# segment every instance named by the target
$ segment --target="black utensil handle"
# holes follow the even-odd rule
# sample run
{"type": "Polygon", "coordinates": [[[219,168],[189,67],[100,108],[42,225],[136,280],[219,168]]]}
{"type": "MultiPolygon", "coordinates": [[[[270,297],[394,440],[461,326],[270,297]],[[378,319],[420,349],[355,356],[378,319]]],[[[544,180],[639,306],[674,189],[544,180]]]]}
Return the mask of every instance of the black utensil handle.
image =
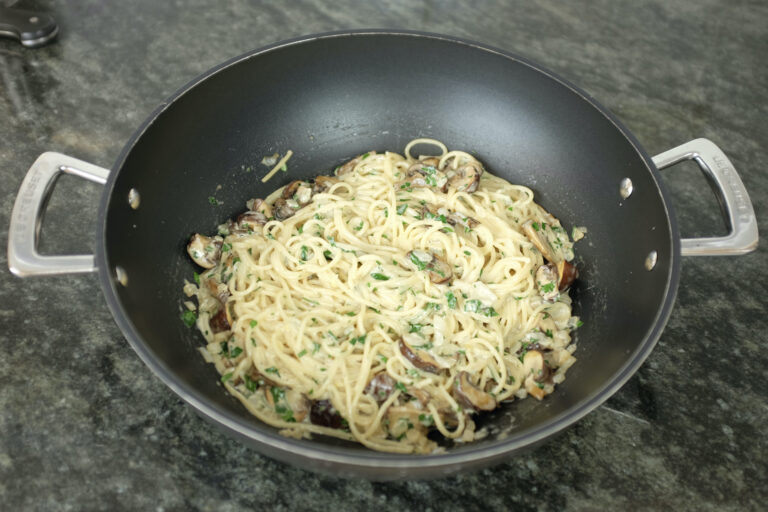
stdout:
{"type": "Polygon", "coordinates": [[[32,48],[44,45],[54,39],[58,32],[58,27],[52,16],[34,11],[22,10],[12,8],[0,7],[0,36],[5,36],[14,38],[20,41],[22,45],[32,48]]]}

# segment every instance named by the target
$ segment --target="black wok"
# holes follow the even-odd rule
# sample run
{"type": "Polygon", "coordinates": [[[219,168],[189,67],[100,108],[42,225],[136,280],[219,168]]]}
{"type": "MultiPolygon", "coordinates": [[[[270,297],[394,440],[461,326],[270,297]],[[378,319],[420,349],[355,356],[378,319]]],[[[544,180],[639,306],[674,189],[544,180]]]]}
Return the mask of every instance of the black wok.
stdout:
{"type": "Polygon", "coordinates": [[[268,456],[303,467],[379,479],[432,476],[498,462],[557,433],[597,407],[623,385],[651,352],[671,311],[679,278],[681,246],[684,254],[719,254],[748,252],[757,246],[757,226],[749,199],[728,159],[711,142],[699,139],[651,159],[619,121],[580,90],[547,71],[503,51],[447,37],[407,32],[363,31],[314,36],[281,43],[233,59],[189,83],[152,114],[123,149],[111,172],[58,154],[44,153],[28,173],[15,205],[9,236],[9,265],[20,275],[91,271],[98,268],[104,293],[118,325],[141,358],[169,387],[211,421],[268,456]],[[214,232],[216,225],[243,210],[246,199],[263,196],[292,179],[312,177],[366,150],[399,150],[414,137],[437,137],[449,146],[474,152],[494,174],[533,188],[539,201],[569,228],[579,224],[588,227],[587,239],[576,246],[581,277],[574,289],[575,311],[585,322],[576,334],[578,360],[556,392],[541,402],[530,400],[510,404],[478,420],[491,434],[479,442],[448,447],[445,453],[426,456],[384,454],[334,439],[293,440],[254,419],[219,383],[218,374],[196,351],[203,340],[180,321],[183,282],[195,269],[185,254],[184,244],[192,232],[214,232]],[[54,179],[62,171],[106,183],[100,208],[97,253],[93,256],[43,257],[35,252],[36,228],[54,179]],[[732,230],[728,237],[681,241],[674,215],[657,170],[685,158],[694,158],[715,184],[732,230]],[[292,149],[289,171],[262,185],[262,157],[292,149]]]}

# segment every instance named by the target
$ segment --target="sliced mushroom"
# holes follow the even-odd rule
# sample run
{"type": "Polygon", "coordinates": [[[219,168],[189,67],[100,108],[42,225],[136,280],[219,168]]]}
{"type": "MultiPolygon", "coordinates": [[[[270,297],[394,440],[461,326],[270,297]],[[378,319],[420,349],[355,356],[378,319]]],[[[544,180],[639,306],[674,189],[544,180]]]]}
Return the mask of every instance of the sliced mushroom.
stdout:
{"type": "Polygon", "coordinates": [[[418,400],[422,407],[426,407],[426,405],[430,402],[431,396],[428,392],[422,389],[412,386],[408,386],[406,389],[407,394],[413,397],[418,400]]]}
{"type": "Polygon", "coordinates": [[[272,216],[271,206],[262,199],[256,198],[257,199],[252,199],[246,202],[246,206],[250,211],[254,211],[259,212],[263,214],[268,218],[272,216]]]}
{"type": "Polygon", "coordinates": [[[483,170],[479,163],[473,162],[462,166],[455,170],[447,171],[448,178],[443,191],[448,192],[452,190],[469,193],[473,193],[478,189],[480,178],[483,174],[483,170]]]}
{"type": "Polygon", "coordinates": [[[541,253],[545,259],[551,262],[556,262],[554,253],[549,242],[540,230],[542,229],[539,223],[536,223],[531,220],[527,220],[522,226],[523,231],[528,238],[541,253]]]}
{"type": "Polygon", "coordinates": [[[359,155],[336,169],[335,173],[338,177],[348,173],[353,171],[357,164],[366,157],[377,154],[375,151],[372,151],[363,155],[359,155]]]}
{"type": "Polygon", "coordinates": [[[539,293],[545,301],[554,302],[559,296],[558,280],[559,281],[556,267],[552,264],[546,264],[539,267],[536,272],[535,278],[539,293]]]}
{"type": "Polygon", "coordinates": [[[295,180],[287,185],[283,190],[282,197],[287,200],[294,200],[301,208],[310,202],[312,194],[312,185],[306,182],[299,180],[295,180]]]}
{"type": "Polygon", "coordinates": [[[333,185],[340,181],[334,177],[321,175],[315,178],[312,188],[312,194],[324,193],[328,191],[333,185]]]}
{"type": "Polygon", "coordinates": [[[365,389],[365,393],[370,395],[379,403],[384,402],[390,395],[393,392],[396,382],[385,370],[375,375],[368,384],[365,389]]]}
{"type": "Polygon", "coordinates": [[[527,376],[525,380],[525,388],[528,393],[540,400],[547,394],[543,387],[542,383],[551,377],[551,371],[544,358],[542,353],[537,350],[528,350],[523,358],[523,365],[527,376]]]}
{"type": "Polygon", "coordinates": [[[430,162],[433,160],[428,158],[429,162],[426,160],[418,161],[410,166],[405,173],[408,181],[415,187],[429,187],[441,190],[445,185],[447,181],[446,175],[430,162]]]}
{"type": "Polygon", "coordinates": [[[490,394],[480,389],[471,383],[469,374],[464,371],[459,374],[459,378],[454,383],[453,394],[454,398],[467,408],[477,410],[489,411],[497,408],[497,400],[490,394]]]}
{"type": "Polygon", "coordinates": [[[578,276],[578,269],[572,264],[565,260],[563,260],[557,264],[557,270],[559,278],[558,286],[559,290],[563,291],[570,287],[578,276]]]}
{"type": "Polygon", "coordinates": [[[475,219],[468,216],[464,216],[457,212],[451,212],[447,217],[447,222],[453,226],[462,226],[471,229],[477,226],[480,223],[475,219]]]}
{"type": "Polygon", "coordinates": [[[281,197],[275,200],[272,207],[276,219],[282,221],[294,215],[298,209],[298,205],[295,201],[291,200],[287,200],[281,197]]]}
{"type": "Polygon", "coordinates": [[[403,356],[410,361],[413,366],[421,370],[436,374],[444,367],[427,352],[423,350],[413,348],[401,337],[398,342],[399,349],[403,356]]]}
{"type": "Polygon", "coordinates": [[[265,214],[257,211],[248,211],[241,214],[237,217],[237,227],[240,229],[251,230],[258,225],[262,226],[266,224],[268,220],[265,214]]]}
{"type": "Polygon", "coordinates": [[[221,248],[223,243],[223,239],[217,236],[213,238],[198,234],[194,234],[191,238],[187,248],[188,253],[195,263],[204,268],[213,268],[218,264],[221,254],[221,248]]]}
{"type": "Polygon", "coordinates": [[[219,309],[217,313],[210,318],[209,323],[211,329],[214,334],[231,330],[231,325],[227,317],[227,309],[223,304],[219,309]]]}
{"type": "Polygon", "coordinates": [[[416,266],[418,270],[427,270],[431,282],[438,284],[444,283],[453,277],[451,266],[430,252],[418,250],[414,250],[407,253],[408,259],[416,266]]]}
{"type": "Polygon", "coordinates": [[[310,413],[310,419],[311,423],[318,425],[336,429],[340,429],[344,422],[342,417],[339,413],[333,406],[329,400],[316,400],[311,402],[310,413]]]}

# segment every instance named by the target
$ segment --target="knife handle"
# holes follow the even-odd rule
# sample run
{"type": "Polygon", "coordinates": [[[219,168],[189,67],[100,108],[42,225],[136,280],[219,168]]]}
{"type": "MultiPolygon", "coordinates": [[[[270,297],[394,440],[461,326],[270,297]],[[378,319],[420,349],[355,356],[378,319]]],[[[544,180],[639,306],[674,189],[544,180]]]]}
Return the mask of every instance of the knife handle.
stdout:
{"type": "Polygon", "coordinates": [[[33,48],[41,46],[46,44],[55,38],[58,33],[58,27],[52,16],[47,14],[38,12],[4,7],[0,7],[0,36],[15,38],[25,47],[33,48]]]}

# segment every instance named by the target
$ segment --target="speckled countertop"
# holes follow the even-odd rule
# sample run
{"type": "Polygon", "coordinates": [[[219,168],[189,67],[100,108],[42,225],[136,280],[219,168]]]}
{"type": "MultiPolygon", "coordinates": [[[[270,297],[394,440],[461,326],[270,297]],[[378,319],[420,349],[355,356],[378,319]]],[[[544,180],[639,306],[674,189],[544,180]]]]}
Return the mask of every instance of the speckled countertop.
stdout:
{"type": "MultiPolygon", "coordinates": [[[[427,482],[373,483],[315,475],[265,458],[203,421],[140,362],[111,318],[94,274],[21,280],[8,273],[5,250],[0,253],[0,502],[4,510],[227,510],[250,508],[273,510],[359,510],[365,508],[400,510],[668,510],[764,510],[768,501],[768,359],[766,355],[768,262],[764,242],[756,252],[744,257],[684,259],[676,307],[655,351],[628,384],[603,406],[542,447],[488,470],[427,482]]],[[[727,152],[751,194],[758,219],[768,219],[768,65],[768,3],[756,1],[715,0],[558,2],[462,1],[381,1],[213,2],[200,0],[109,2],[23,2],[16,6],[52,12],[62,29],[59,40],[44,48],[30,51],[7,39],[0,40],[0,246],[6,247],[10,211],[24,173],[40,152],[53,149],[109,168],[136,127],[164,98],[205,69],[252,48],[296,35],[347,28],[378,27],[418,29],[474,39],[526,56],[577,83],[614,112],[652,155],[702,135],[715,141],[727,152]]],[[[65,177],[60,181],[50,205],[40,248],[49,253],[92,251],[100,187],[65,177]]],[[[691,165],[666,172],[684,236],[720,234],[725,229],[705,180],[691,165]]]]}

